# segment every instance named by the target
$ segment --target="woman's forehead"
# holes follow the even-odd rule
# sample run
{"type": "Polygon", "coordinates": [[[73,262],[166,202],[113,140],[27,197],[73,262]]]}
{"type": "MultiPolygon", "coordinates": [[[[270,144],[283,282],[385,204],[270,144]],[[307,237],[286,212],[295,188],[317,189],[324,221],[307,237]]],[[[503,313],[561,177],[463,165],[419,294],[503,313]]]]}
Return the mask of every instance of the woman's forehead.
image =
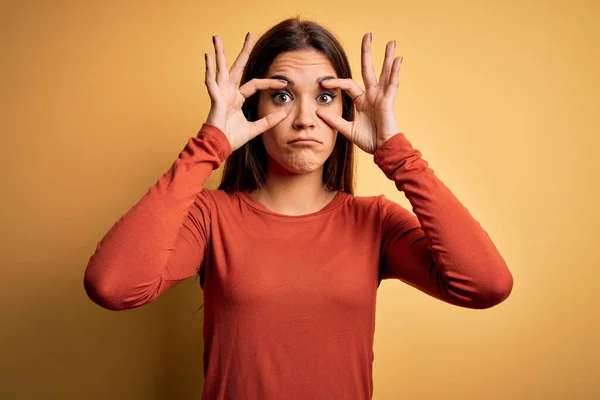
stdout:
{"type": "Polygon", "coordinates": [[[276,58],[270,66],[267,74],[268,76],[277,75],[282,75],[287,76],[294,81],[307,79],[313,81],[318,77],[328,75],[337,76],[336,72],[328,58],[320,52],[312,50],[301,50],[282,53],[276,58]]]}

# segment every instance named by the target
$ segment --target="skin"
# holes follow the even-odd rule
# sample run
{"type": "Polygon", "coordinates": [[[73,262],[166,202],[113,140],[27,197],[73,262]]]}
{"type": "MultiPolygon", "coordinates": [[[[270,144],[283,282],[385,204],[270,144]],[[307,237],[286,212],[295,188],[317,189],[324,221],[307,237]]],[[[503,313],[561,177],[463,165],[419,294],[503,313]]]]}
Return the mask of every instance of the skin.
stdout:
{"type": "Polygon", "coordinates": [[[342,117],[342,98],[340,89],[325,89],[319,82],[324,78],[338,76],[327,58],[320,52],[311,49],[282,53],[271,64],[266,77],[288,80],[286,88],[261,91],[259,95],[258,112],[260,118],[278,111],[285,111],[288,116],[274,127],[262,134],[263,143],[268,154],[267,183],[265,187],[249,193],[256,199],[272,211],[290,215],[299,215],[318,211],[333,199],[338,191],[331,192],[324,189],[322,179],[324,164],[334,150],[337,134],[337,130],[326,123],[316,112],[325,113],[333,116],[342,117]],[[293,144],[289,142],[298,137],[318,139],[318,143],[304,144],[293,144]]]}

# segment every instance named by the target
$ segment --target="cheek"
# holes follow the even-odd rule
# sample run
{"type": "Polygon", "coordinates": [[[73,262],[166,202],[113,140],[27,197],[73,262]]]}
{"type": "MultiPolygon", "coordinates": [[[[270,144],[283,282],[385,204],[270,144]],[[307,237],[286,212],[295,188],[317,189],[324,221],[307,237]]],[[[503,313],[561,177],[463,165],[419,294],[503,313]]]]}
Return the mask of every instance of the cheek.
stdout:
{"type": "Polygon", "coordinates": [[[262,134],[262,139],[263,145],[269,158],[271,158],[277,161],[277,163],[284,164],[288,158],[289,154],[286,150],[284,145],[278,142],[277,138],[281,136],[276,130],[277,126],[269,131],[262,134]]]}
{"type": "Polygon", "coordinates": [[[278,138],[282,136],[280,132],[281,128],[281,123],[269,130],[264,132],[261,134],[262,138],[263,144],[268,153],[272,153],[273,151],[278,152],[278,148],[282,145],[278,142],[278,138]]]}

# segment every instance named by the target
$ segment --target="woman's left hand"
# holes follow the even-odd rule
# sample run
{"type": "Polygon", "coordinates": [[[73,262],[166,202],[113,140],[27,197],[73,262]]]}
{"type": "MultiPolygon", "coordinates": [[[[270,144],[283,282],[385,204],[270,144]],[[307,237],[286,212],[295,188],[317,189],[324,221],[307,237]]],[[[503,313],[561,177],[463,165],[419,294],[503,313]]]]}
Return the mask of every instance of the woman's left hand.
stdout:
{"type": "Polygon", "coordinates": [[[399,132],[399,130],[394,113],[394,103],[399,83],[399,73],[402,57],[394,57],[395,41],[387,42],[384,61],[379,81],[377,82],[371,58],[371,44],[372,38],[370,33],[363,35],[361,54],[361,70],[365,88],[364,92],[352,79],[329,79],[322,81],[321,85],[325,88],[339,88],[345,91],[353,100],[355,108],[355,116],[353,121],[348,121],[341,117],[332,115],[325,110],[318,110],[317,115],[323,119],[327,124],[337,130],[367,153],[372,154],[387,140],[399,132]]]}

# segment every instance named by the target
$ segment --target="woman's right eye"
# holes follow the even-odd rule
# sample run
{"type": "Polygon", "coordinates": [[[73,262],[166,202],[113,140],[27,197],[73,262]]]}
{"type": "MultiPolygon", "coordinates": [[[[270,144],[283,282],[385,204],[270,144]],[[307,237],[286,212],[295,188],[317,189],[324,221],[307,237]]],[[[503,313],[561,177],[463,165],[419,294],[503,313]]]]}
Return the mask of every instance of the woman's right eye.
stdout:
{"type": "Polygon", "coordinates": [[[284,104],[288,102],[288,100],[291,100],[291,97],[287,92],[279,91],[274,93],[271,96],[276,104],[284,104]]]}

